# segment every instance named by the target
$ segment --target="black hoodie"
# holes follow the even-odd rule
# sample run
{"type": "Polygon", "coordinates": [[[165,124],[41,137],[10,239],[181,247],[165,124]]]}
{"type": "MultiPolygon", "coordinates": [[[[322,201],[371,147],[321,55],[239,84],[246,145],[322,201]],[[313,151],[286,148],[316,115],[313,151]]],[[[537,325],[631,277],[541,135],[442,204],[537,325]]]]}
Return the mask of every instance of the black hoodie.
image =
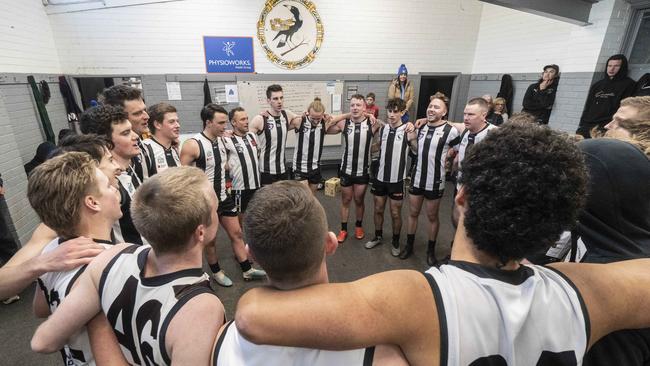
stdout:
{"type": "MultiPolygon", "coordinates": [[[[604,78],[592,85],[589,91],[580,122],[580,127],[584,126],[590,128],[597,125],[601,127],[610,122],[613,115],[619,107],[621,100],[632,95],[635,88],[635,82],[631,78],[627,77],[628,69],[628,64],[627,59],[623,56],[621,68],[618,73],[611,79],[606,74],[604,78]]],[[[606,64],[607,65],[611,59],[622,55],[614,55],[609,58],[606,64]]]]}
{"type": "Polygon", "coordinates": [[[588,249],[583,261],[592,262],[609,262],[637,258],[650,257],[650,159],[636,147],[626,142],[607,138],[582,141],[579,145],[584,155],[589,174],[589,182],[587,204],[579,218],[578,233],[588,249]]]}
{"type": "MultiPolygon", "coordinates": [[[[587,252],[583,262],[612,262],[650,256],[650,160],[640,150],[628,143],[611,139],[592,139],[581,142],[579,146],[584,154],[590,177],[587,205],[580,217],[578,232],[587,247],[587,252]]],[[[583,366],[607,366],[611,365],[644,366],[650,362],[650,328],[638,330],[625,330],[612,333],[599,340],[584,357],[583,366]]]]}

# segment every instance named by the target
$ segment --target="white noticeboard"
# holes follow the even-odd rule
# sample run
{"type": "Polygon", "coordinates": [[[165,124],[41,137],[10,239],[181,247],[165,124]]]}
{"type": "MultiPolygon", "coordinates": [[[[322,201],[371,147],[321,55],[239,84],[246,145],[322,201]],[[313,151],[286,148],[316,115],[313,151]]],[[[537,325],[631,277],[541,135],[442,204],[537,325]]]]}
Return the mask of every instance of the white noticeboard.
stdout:
{"type": "MultiPolygon", "coordinates": [[[[239,93],[239,103],[248,113],[250,119],[261,112],[269,108],[266,96],[266,90],[269,85],[278,84],[282,86],[284,99],[284,108],[288,109],[297,114],[301,114],[306,111],[309,105],[315,97],[319,97],[325,106],[326,113],[332,114],[332,96],[329,92],[331,88],[327,81],[287,81],[283,82],[273,81],[240,81],[237,85],[239,93]]],[[[327,135],[324,141],[324,145],[341,145],[341,140],[340,133],[336,135],[327,135]]],[[[295,133],[290,132],[287,137],[287,146],[291,147],[295,146],[295,133]]]]}
{"type": "Polygon", "coordinates": [[[167,93],[168,95],[168,100],[182,100],[180,84],[179,82],[166,82],[167,93]]]}
{"type": "Polygon", "coordinates": [[[237,85],[232,85],[226,84],[225,87],[226,95],[226,99],[227,103],[237,103],[239,102],[238,91],[237,85]]]}

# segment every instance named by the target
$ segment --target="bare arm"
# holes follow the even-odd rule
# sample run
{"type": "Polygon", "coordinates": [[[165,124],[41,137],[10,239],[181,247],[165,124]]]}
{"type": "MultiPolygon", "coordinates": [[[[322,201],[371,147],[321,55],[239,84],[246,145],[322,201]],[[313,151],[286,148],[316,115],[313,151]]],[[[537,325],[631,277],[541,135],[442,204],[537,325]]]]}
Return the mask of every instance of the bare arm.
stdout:
{"type": "Polygon", "coordinates": [[[112,327],[103,312],[100,312],[88,323],[87,328],[90,344],[96,365],[125,366],[129,365],[122,352],[112,327]]]}
{"type": "Polygon", "coordinates": [[[412,152],[417,154],[418,149],[417,130],[412,130],[414,131],[408,132],[407,137],[409,145],[410,148],[412,152]]]}
{"type": "Polygon", "coordinates": [[[650,327],[650,288],[650,259],[638,259],[607,264],[561,263],[555,263],[550,266],[564,273],[575,285],[584,299],[591,326],[591,336],[589,340],[589,347],[604,336],[616,330],[645,328],[650,327]]]}
{"type": "Polygon", "coordinates": [[[193,166],[195,161],[199,158],[200,154],[200,150],[197,141],[193,139],[189,139],[185,141],[182,147],[180,155],[181,164],[184,166],[193,166]]]}
{"type": "Polygon", "coordinates": [[[44,247],[56,237],[56,233],[41,223],[27,244],[18,251],[4,267],[0,268],[0,298],[6,298],[21,292],[41,275],[48,272],[66,271],[88,263],[104,249],[101,245],[95,243],[90,239],[82,237],[70,240],[59,246],[51,252],[41,254],[44,247]]]}
{"type": "Polygon", "coordinates": [[[326,133],[329,134],[336,134],[342,132],[345,126],[345,119],[339,120],[335,120],[333,117],[329,122],[328,120],[328,125],[326,125],[326,133]]]}
{"type": "Polygon", "coordinates": [[[98,284],[102,271],[110,260],[121,250],[125,248],[128,244],[121,244],[104,251],[91,263],[77,281],[76,285],[50,318],[41,324],[37,329],[32,339],[31,346],[33,351],[41,353],[51,353],[57,351],[65,345],[69,338],[85,325],[96,315],[102,311],[98,291],[98,284]]]}
{"type": "Polygon", "coordinates": [[[47,318],[50,314],[50,310],[44,294],[42,289],[38,286],[36,286],[34,295],[33,304],[33,312],[35,317],[40,318],[47,318]]]}
{"type": "Polygon", "coordinates": [[[171,356],[172,364],[185,365],[209,365],[216,336],[224,321],[224,310],[223,306],[217,297],[211,294],[203,294],[195,297],[182,307],[172,320],[167,331],[165,346],[171,356]]]}
{"type": "Polygon", "coordinates": [[[263,118],[261,115],[257,115],[250,121],[249,126],[249,131],[255,134],[258,134],[261,130],[262,132],[264,127],[263,125],[264,123],[263,118]]]}
{"type": "Polygon", "coordinates": [[[459,133],[462,133],[466,128],[464,124],[464,123],[455,122],[447,121],[447,123],[451,125],[455,128],[456,128],[459,133]]]}
{"type": "Polygon", "coordinates": [[[268,288],[256,288],[243,295],[238,304],[236,316],[236,326],[245,337],[256,343],[327,349],[348,349],[359,348],[380,344],[395,344],[401,348],[412,363],[431,364],[439,351],[439,327],[435,303],[431,289],[423,274],[415,271],[402,270],[381,273],[349,283],[316,285],[293,291],[279,291],[268,288]]]}

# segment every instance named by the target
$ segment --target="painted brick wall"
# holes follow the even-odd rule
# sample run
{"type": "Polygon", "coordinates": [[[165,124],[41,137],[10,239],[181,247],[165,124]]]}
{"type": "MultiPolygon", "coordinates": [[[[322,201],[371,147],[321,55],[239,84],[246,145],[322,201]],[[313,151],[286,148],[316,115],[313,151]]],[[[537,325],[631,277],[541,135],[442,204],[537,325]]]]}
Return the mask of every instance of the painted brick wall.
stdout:
{"type": "MultiPolygon", "coordinates": [[[[31,89],[26,79],[27,74],[0,74],[0,172],[5,180],[7,191],[7,203],[18,237],[23,244],[29,239],[33,230],[40,221],[29,205],[26,195],[26,177],[23,166],[27,162],[33,158],[38,145],[45,141],[31,89]]],[[[44,80],[48,82],[52,97],[46,107],[55,135],[60,129],[68,127],[63,101],[55,75],[47,74],[33,74],[37,81],[44,80]]]]}
{"type": "MultiPolygon", "coordinates": [[[[23,244],[28,240],[39,221],[37,216],[30,206],[26,198],[27,180],[23,167],[23,161],[21,157],[17,140],[14,131],[14,126],[7,112],[2,94],[0,92],[0,155],[2,158],[0,161],[0,172],[4,180],[4,185],[6,189],[5,197],[11,219],[9,222],[13,221],[13,227],[10,228],[23,244]]],[[[6,215],[7,211],[0,213],[6,215]]]]}
{"type": "Polygon", "coordinates": [[[48,17],[40,0],[23,0],[19,1],[9,0],[0,0],[0,51],[0,72],[46,72],[57,73],[61,71],[58,55],[48,17]]]}
{"type": "MultiPolygon", "coordinates": [[[[232,1],[220,0],[189,0],[184,1],[54,14],[62,8],[53,8],[49,16],[57,46],[61,55],[62,67],[65,73],[100,74],[200,74],[205,72],[202,41],[202,35],[254,36],[257,73],[282,73],[286,72],[267,61],[256,39],[256,23],[264,4],[263,0],[232,1]]],[[[325,26],[325,40],[316,60],[311,65],[292,73],[395,73],[400,63],[406,63],[412,73],[452,71],[469,73],[474,61],[474,49],[482,4],[477,1],[460,0],[435,2],[418,0],[392,1],[359,0],[352,4],[344,0],[316,0],[316,4],[325,26]]],[[[117,1],[106,0],[109,6],[117,1]]]]}

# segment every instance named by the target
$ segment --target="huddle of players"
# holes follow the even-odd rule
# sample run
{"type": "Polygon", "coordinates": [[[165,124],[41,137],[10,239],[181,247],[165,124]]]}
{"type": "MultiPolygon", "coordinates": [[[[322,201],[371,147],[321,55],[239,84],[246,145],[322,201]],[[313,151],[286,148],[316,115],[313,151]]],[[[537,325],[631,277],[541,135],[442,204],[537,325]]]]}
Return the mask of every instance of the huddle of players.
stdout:
{"type": "MultiPolygon", "coordinates": [[[[131,207],[134,226],[151,245],[116,244],[103,251],[87,267],[53,275],[74,278],[47,299],[54,314],[37,329],[31,347],[38,352],[54,352],[67,345],[68,364],[88,364],[73,358],[80,354],[78,339],[86,328],[96,364],[196,364],[200,365],[277,364],[408,364],[419,365],[456,364],[578,364],[587,349],[606,334],[618,329],[648,327],[648,259],[604,265],[556,264],[549,268],[520,265],[521,258],[551,245],[560,232],[572,225],[585,197],[587,175],[579,149],[563,134],[532,124],[507,124],[470,149],[463,163],[463,177],[455,200],[460,213],[451,264],[431,268],[424,274],[414,271],[394,271],[377,274],[351,283],[329,285],[325,256],[333,254],[338,244],[334,234],[329,232],[324,210],[308,189],[296,182],[280,182],[263,188],[253,199],[243,222],[250,253],[268,272],[270,286],[249,291],[240,301],[235,322],[224,324],[224,308],[209,287],[207,275],[201,269],[203,248],[215,238],[219,222],[217,193],[204,172],[194,167],[171,167],[149,178],[135,191],[131,207]],[[487,231],[482,223],[485,213],[495,219],[487,231]],[[258,343],[292,345],[305,348],[265,346],[258,343]],[[347,350],[342,352],[322,351],[308,347],[347,350]]],[[[74,235],[87,235],[98,240],[107,240],[113,222],[121,216],[117,191],[100,168],[111,152],[100,145],[99,154],[69,152],[41,164],[30,178],[28,195],[39,216],[61,236],[48,247],[74,235]]]]}
{"type": "MultiPolygon", "coordinates": [[[[225,160],[223,152],[223,145],[219,143],[225,126],[217,120],[215,111],[205,108],[201,113],[204,125],[204,131],[193,138],[205,150],[198,150],[196,144],[187,144],[196,149],[187,153],[179,152],[175,146],[180,134],[180,124],[176,108],[166,103],[158,103],[146,109],[140,90],[125,86],[114,86],[104,91],[102,98],[102,105],[86,110],[81,117],[81,129],[84,134],[92,133],[103,136],[110,141],[113,147],[111,151],[122,171],[118,178],[123,216],[113,227],[116,241],[138,244],[146,243],[134,226],[130,213],[130,206],[133,195],[146,179],[169,168],[184,165],[195,165],[204,170],[219,196],[220,204],[219,214],[223,226],[231,240],[233,251],[242,271],[244,280],[263,279],[265,275],[263,271],[253,268],[245,253],[240,224],[237,219],[238,213],[225,189],[225,160]],[[152,134],[150,138],[142,139],[141,136],[148,131],[152,134]],[[206,143],[206,136],[210,136],[210,141],[206,143]]],[[[214,242],[205,251],[208,263],[218,284],[225,286],[232,286],[232,281],[219,266],[214,242]]]]}

